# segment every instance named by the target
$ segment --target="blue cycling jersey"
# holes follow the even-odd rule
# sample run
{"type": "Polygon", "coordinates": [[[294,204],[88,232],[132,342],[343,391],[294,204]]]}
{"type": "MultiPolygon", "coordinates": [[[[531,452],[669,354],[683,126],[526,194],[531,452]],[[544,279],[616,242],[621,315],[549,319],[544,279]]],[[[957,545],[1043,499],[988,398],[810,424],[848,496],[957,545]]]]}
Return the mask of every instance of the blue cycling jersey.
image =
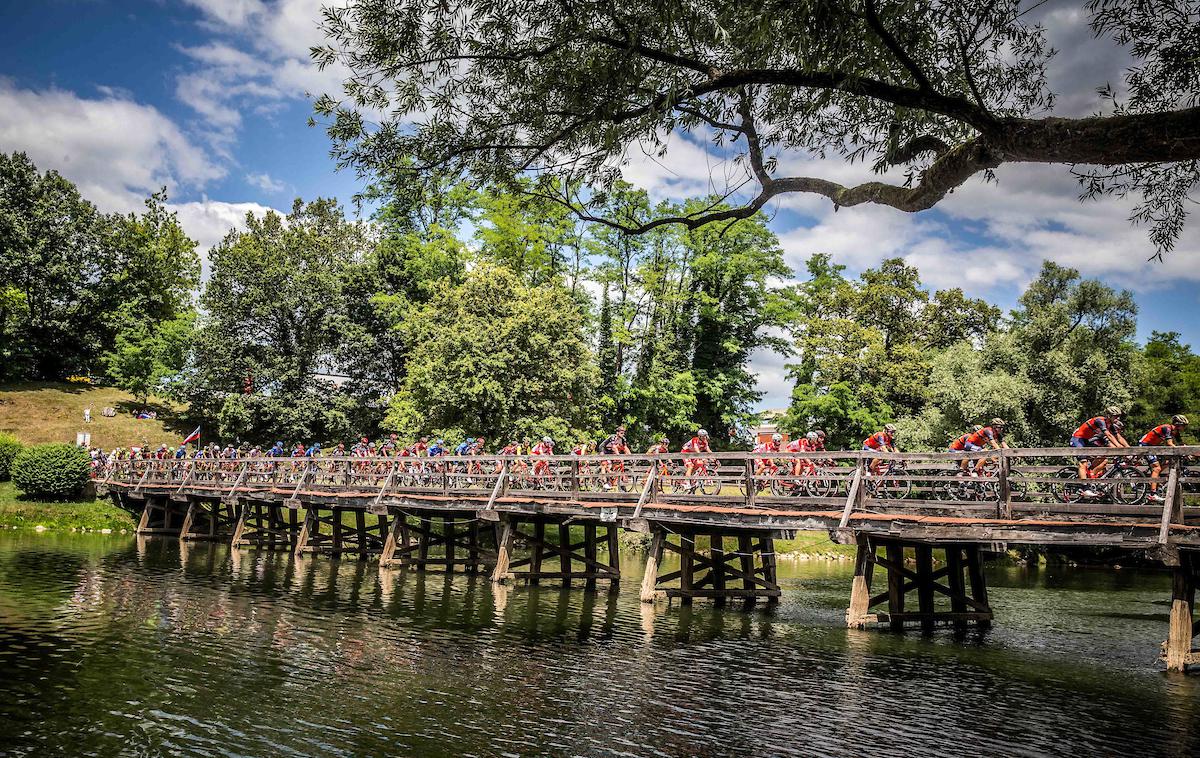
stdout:
{"type": "Polygon", "coordinates": [[[427,454],[431,457],[435,457],[443,455],[447,452],[447,449],[439,446],[435,444],[430,446],[427,451],[427,454]]]}
{"type": "Polygon", "coordinates": [[[472,446],[466,442],[462,442],[456,447],[454,451],[455,455],[464,455],[468,453],[472,446]]]}

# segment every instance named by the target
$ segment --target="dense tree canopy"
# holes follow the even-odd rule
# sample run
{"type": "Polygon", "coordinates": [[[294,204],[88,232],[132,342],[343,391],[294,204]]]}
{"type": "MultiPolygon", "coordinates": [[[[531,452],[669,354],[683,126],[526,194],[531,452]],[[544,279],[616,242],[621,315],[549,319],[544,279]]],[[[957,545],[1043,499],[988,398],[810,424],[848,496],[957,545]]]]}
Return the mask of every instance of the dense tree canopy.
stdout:
{"type": "Polygon", "coordinates": [[[751,217],[772,198],[790,192],[816,193],[843,207],[876,202],[909,212],[930,208],[969,178],[1013,161],[1080,165],[1087,195],[1133,192],[1142,198],[1133,218],[1148,223],[1158,251],[1169,249],[1180,230],[1200,169],[1200,13],[1192,0],[1087,0],[1079,21],[1127,48],[1134,61],[1107,114],[1072,119],[1055,115],[1045,67],[1053,52],[1029,12],[1039,4],[1012,0],[777,0],[755,4],[677,0],[656,3],[585,0],[536,0],[525,3],[353,0],[324,10],[328,43],[311,51],[318,65],[343,64],[351,72],[342,92],[325,95],[317,103],[342,163],[422,185],[458,176],[513,189],[524,176],[537,178],[528,190],[587,217],[639,233],[669,222],[695,227],[714,221],[751,217]],[[742,171],[727,173],[727,193],[750,198],[741,205],[667,207],[629,214],[607,203],[630,150],[662,154],[677,129],[714,141],[739,161],[742,171]],[[793,168],[811,156],[835,156],[903,174],[903,179],[847,185],[793,168]]]}
{"type": "MultiPolygon", "coordinates": [[[[126,335],[125,344],[153,339],[159,325],[184,316],[191,308],[199,278],[199,262],[194,241],[188,238],[175,215],[167,210],[165,192],[148,197],[144,214],[110,215],[100,214],[67,179],[52,170],[41,174],[25,154],[0,155],[0,379],[60,379],[71,374],[102,373],[119,335],[126,335]]],[[[143,392],[151,376],[138,368],[139,392],[143,392]]],[[[132,371],[134,362],[126,360],[123,365],[132,371]]]]}

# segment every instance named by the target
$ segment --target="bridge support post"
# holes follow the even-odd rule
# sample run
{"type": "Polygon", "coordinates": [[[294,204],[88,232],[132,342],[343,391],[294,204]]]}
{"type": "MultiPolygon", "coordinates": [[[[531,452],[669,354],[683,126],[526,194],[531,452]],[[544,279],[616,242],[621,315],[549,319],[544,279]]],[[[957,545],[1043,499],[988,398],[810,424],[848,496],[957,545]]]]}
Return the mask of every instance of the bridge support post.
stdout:
{"type": "Polygon", "coordinates": [[[991,625],[993,613],[989,605],[979,546],[971,544],[910,543],[859,535],[854,581],[847,616],[847,625],[852,628],[863,628],[875,622],[887,622],[893,630],[900,631],[908,624],[918,624],[925,633],[942,624],[950,624],[964,630],[970,623],[984,629],[991,625]],[[873,566],[879,566],[887,572],[887,590],[872,595],[873,566]],[[916,555],[915,570],[905,565],[903,552],[906,547],[913,549],[916,555]],[[915,593],[917,611],[906,609],[908,593],[915,593]],[[941,568],[935,568],[935,549],[944,552],[941,568]],[[888,610],[872,612],[872,608],[886,602],[888,610]],[[938,605],[938,597],[946,598],[947,607],[938,605]],[[884,549],[884,557],[878,554],[880,548],[884,549]]]}
{"type": "Polygon", "coordinates": [[[351,554],[362,560],[383,552],[388,535],[388,524],[386,515],[369,514],[362,508],[351,509],[338,506],[323,506],[319,504],[308,504],[304,526],[296,542],[295,550],[296,554],[307,552],[339,557],[345,554],[351,554]],[[353,514],[351,523],[347,523],[347,514],[353,514]],[[375,523],[368,523],[368,517],[375,518],[375,523]]]}
{"type": "Polygon", "coordinates": [[[1189,665],[1200,663],[1200,651],[1193,651],[1193,639],[1199,625],[1193,619],[1196,589],[1196,561],[1191,553],[1181,553],[1179,564],[1173,569],[1172,600],[1169,621],[1168,638],[1163,644],[1163,658],[1169,671],[1185,672],[1189,665]]]}
{"type": "Polygon", "coordinates": [[[414,568],[421,570],[464,571],[468,573],[476,573],[497,562],[494,528],[481,528],[475,511],[437,511],[425,516],[410,517],[403,513],[394,513],[391,530],[381,548],[380,568],[414,568]],[[441,521],[440,529],[434,525],[441,521]]]}
{"type": "Polygon", "coordinates": [[[188,508],[179,536],[181,540],[202,540],[213,541],[229,539],[236,530],[240,520],[235,506],[224,501],[189,497],[188,508]]]}
{"type": "Polygon", "coordinates": [[[761,598],[770,603],[777,602],[781,592],[778,584],[774,548],[775,532],[762,530],[729,532],[718,529],[699,527],[683,529],[669,534],[661,526],[654,526],[651,552],[643,582],[641,600],[651,602],[658,592],[669,598],[678,598],[686,606],[698,598],[708,598],[720,605],[731,599],[742,599],[751,604],[761,598]],[[680,559],[680,570],[662,573],[661,560],[664,550],[676,553],[680,559]],[[726,550],[726,537],[738,540],[736,550],[726,550]],[[708,543],[705,551],[698,543],[708,543]]]}
{"type": "Polygon", "coordinates": [[[497,541],[497,559],[491,577],[492,583],[501,584],[512,578],[510,571],[511,555],[514,539],[514,530],[513,523],[508,519],[503,519],[500,523],[497,541]]]}
{"type": "Polygon", "coordinates": [[[294,550],[300,539],[303,526],[300,522],[298,509],[285,506],[276,501],[247,500],[239,498],[236,507],[238,518],[231,543],[234,548],[247,547],[294,550]]]}
{"type": "Polygon", "coordinates": [[[873,559],[875,548],[863,534],[857,537],[857,549],[855,567],[849,607],[847,611],[847,627],[852,628],[865,628],[867,624],[878,619],[868,613],[871,595],[871,585],[875,563],[873,559]]]}
{"type": "Polygon", "coordinates": [[[567,586],[575,579],[582,580],[587,588],[595,588],[597,581],[608,581],[613,587],[620,581],[619,553],[617,546],[618,527],[616,523],[585,521],[580,524],[581,537],[578,541],[572,536],[570,518],[558,516],[526,515],[511,518],[514,539],[519,537],[529,548],[529,556],[516,560],[510,560],[508,574],[512,579],[528,581],[530,585],[538,585],[543,579],[558,580],[567,586]],[[547,532],[556,533],[557,540],[553,541],[547,538],[547,532]],[[520,530],[525,525],[532,527],[532,533],[520,530]],[[607,547],[603,556],[599,555],[601,546],[607,547]]]}
{"type": "Polygon", "coordinates": [[[135,534],[144,535],[159,535],[178,536],[186,516],[187,508],[184,504],[173,501],[168,495],[147,495],[135,534]]]}

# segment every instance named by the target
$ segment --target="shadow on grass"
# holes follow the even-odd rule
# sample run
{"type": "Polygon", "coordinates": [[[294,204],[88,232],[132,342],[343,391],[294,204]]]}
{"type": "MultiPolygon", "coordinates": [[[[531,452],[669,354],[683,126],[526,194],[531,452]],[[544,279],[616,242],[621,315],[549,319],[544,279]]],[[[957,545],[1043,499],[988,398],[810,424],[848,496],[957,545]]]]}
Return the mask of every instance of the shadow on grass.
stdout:
{"type": "MultiPolygon", "coordinates": [[[[97,385],[60,382],[48,382],[31,381],[10,383],[0,385],[0,392],[8,391],[13,392],[50,391],[78,395],[90,390],[99,389],[97,385]]],[[[0,403],[6,402],[0,398],[0,403]]]]}
{"type": "Polygon", "coordinates": [[[153,411],[157,417],[153,419],[143,419],[148,423],[158,423],[168,430],[177,434],[182,437],[194,429],[192,422],[186,415],[179,414],[168,406],[160,402],[150,401],[140,403],[132,400],[128,401],[120,401],[113,406],[119,414],[126,414],[132,416],[137,411],[153,411]]]}

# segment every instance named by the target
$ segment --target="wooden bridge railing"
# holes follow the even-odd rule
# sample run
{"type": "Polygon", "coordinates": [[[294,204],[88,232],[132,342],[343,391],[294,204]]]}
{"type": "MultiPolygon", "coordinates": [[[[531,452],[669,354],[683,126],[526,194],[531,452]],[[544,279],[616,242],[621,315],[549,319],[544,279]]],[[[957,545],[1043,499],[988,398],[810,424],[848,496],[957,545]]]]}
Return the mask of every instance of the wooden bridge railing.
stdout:
{"type": "Polygon", "coordinates": [[[867,451],[824,451],[816,453],[744,453],[607,456],[478,456],[431,458],[358,458],[354,457],[151,460],[119,461],[104,477],[134,491],[165,488],[236,492],[267,491],[279,498],[295,498],[301,493],[357,494],[378,504],[406,494],[456,495],[485,499],[490,509],[501,496],[523,496],[581,501],[600,501],[632,507],[638,514],[649,505],[674,502],[703,503],[717,509],[775,509],[842,510],[845,522],[854,512],[921,513],[1015,519],[1035,517],[1160,519],[1164,526],[1188,521],[1183,506],[1186,493],[1200,491],[1200,447],[1012,449],[987,453],[875,453],[867,451]],[[1076,473],[1078,458],[1105,459],[1107,468],[1104,477],[1081,482],[1076,473]],[[1157,455],[1164,468],[1158,481],[1149,477],[1146,455],[1157,455]],[[964,476],[959,469],[963,460],[975,462],[986,459],[979,476],[964,476]],[[1152,485],[1166,502],[1151,502],[1152,485]]]}

